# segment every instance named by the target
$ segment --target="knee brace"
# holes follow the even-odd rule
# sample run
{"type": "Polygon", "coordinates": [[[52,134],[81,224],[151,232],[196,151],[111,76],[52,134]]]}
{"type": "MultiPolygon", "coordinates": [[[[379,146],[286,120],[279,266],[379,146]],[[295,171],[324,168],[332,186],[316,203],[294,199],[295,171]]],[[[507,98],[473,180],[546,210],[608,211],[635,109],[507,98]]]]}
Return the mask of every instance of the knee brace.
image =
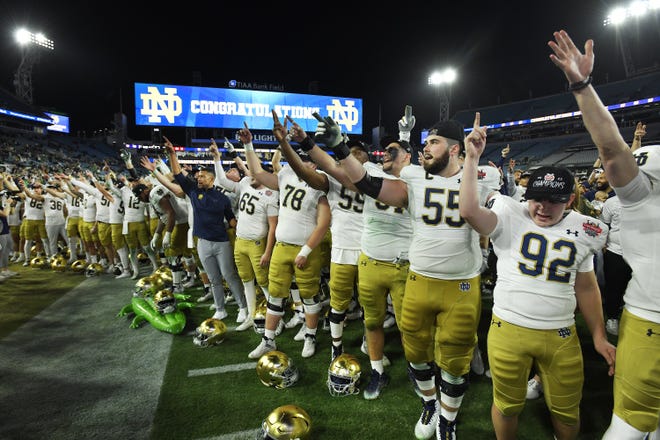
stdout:
{"type": "Polygon", "coordinates": [[[409,370],[417,381],[427,381],[432,380],[435,374],[435,369],[433,364],[431,363],[418,364],[408,363],[409,370]]]}
{"type": "Polygon", "coordinates": [[[331,323],[337,324],[341,324],[344,320],[346,316],[346,312],[335,313],[331,308],[328,314],[328,318],[331,323]]]}
{"type": "Polygon", "coordinates": [[[440,389],[442,393],[450,397],[455,398],[460,397],[464,395],[469,385],[468,375],[457,377],[450,374],[444,371],[441,371],[440,378],[440,389]]]}
{"type": "Polygon", "coordinates": [[[178,255],[180,256],[173,256],[167,257],[167,260],[170,268],[173,272],[176,271],[182,271],[183,269],[182,260],[182,256],[178,255]]]}
{"type": "Polygon", "coordinates": [[[309,298],[301,298],[303,303],[303,307],[306,313],[314,314],[318,314],[321,310],[322,307],[317,296],[309,298]]]}
{"type": "Polygon", "coordinates": [[[270,296],[267,302],[267,307],[268,311],[274,315],[280,316],[284,316],[284,298],[277,298],[270,296]]]}

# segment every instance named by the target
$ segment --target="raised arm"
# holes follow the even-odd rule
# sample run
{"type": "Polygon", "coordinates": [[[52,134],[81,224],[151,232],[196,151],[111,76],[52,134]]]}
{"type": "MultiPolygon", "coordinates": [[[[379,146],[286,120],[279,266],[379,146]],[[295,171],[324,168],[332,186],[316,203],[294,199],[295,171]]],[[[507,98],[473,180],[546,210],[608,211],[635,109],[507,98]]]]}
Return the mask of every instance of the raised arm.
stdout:
{"type": "Polygon", "coordinates": [[[631,152],[633,152],[642,146],[642,140],[646,133],[646,125],[641,122],[638,122],[635,129],[634,134],[633,141],[631,145],[631,152]]]}
{"type": "Polygon", "coordinates": [[[487,236],[493,231],[497,223],[497,218],[496,214],[479,203],[478,186],[478,166],[479,160],[486,146],[486,128],[480,126],[480,114],[478,111],[475,116],[473,129],[465,139],[465,147],[466,157],[464,163],[459,193],[459,210],[460,216],[466,220],[479,234],[487,236]]]}
{"type": "Polygon", "coordinates": [[[171,192],[177,197],[184,198],[185,194],[183,190],[180,185],[171,181],[168,176],[162,173],[156,165],[156,164],[150,161],[148,157],[142,156],[140,159],[142,166],[146,169],[150,171],[155,178],[171,192]]]}
{"type": "Polygon", "coordinates": [[[260,183],[273,190],[279,190],[279,184],[277,175],[264,170],[259,159],[254,151],[254,148],[252,142],[252,135],[246,123],[244,123],[245,128],[241,129],[239,132],[239,138],[243,144],[245,151],[249,169],[251,170],[252,177],[260,183]]]}
{"type": "Polygon", "coordinates": [[[275,110],[272,111],[273,123],[273,132],[279,143],[283,156],[299,178],[308,183],[312,188],[326,192],[330,189],[327,176],[312,169],[305,166],[301,158],[292,148],[287,138],[287,122],[291,122],[292,126],[290,131],[293,139],[301,144],[309,138],[304,130],[292,119],[287,116],[284,122],[284,127],[280,122],[277,114],[275,110]]]}
{"type": "Polygon", "coordinates": [[[613,117],[601,101],[591,83],[591,75],[594,64],[593,40],[587,40],[584,47],[586,52],[581,54],[565,30],[553,33],[555,40],[547,42],[554,53],[549,56],[552,62],[563,71],[569,83],[569,89],[574,94],[585,125],[599,151],[599,155],[610,182],[614,187],[622,187],[631,181],[638,173],[638,166],[627,144],[621,134],[613,117]]]}
{"type": "Polygon", "coordinates": [[[182,170],[177,157],[176,152],[172,143],[167,137],[163,136],[165,142],[164,146],[169,156],[170,164],[173,175],[181,174],[182,170]]]}
{"type": "MultiPolygon", "coordinates": [[[[230,191],[237,193],[240,191],[240,185],[236,182],[228,178],[222,165],[222,156],[214,139],[211,137],[211,145],[208,147],[213,157],[215,173],[215,179],[214,184],[222,187],[230,191]]],[[[225,142],[225,148],[228,148],[226,144],[229,143],[227,139],[225,142]]],[[[234,151],[233,154],[237,154],[234,151]]]]}

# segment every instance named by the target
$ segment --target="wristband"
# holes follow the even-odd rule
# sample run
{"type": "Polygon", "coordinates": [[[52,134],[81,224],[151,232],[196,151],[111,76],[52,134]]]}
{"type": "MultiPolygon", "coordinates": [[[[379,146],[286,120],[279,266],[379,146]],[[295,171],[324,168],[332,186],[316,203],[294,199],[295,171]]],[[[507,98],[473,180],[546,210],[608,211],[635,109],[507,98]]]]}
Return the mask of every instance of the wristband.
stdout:
{"type": "Polygon", "coordinates": [[[298,256],[301,256],[306,258],[312,252],[312,248],[305,244],[301,249],[298,254],[298,256]]]}
{"type": "Polygon", "coordinates": [[[307,152],[308,151],[312,150],[315,144],[313,140],[308,136],[306,136],[299,144],[302,150],[307,152]]]}
{"type": "Polygon", "coordinates": [[[246,152],[250,151],[254,152],[254,148],[252,142],[248,142],[248,143],[243,144],[244,149],[246,152]]]}
{"type": "Polygon", "coordinates": [[[571,92],[578,91],[583,89],[587,87],[592,81],[592,76],[588,76],[587,78],[582,81],[574,83],[569,84],[568,89],[571,92]]]}
{"type": "Polygon", "coordinates": [[[350,156],[350,150],[346,144],[345,142],[341,142],[341,143],[331,149],[333,150],[336,160],[342,160],[350,156]]]}

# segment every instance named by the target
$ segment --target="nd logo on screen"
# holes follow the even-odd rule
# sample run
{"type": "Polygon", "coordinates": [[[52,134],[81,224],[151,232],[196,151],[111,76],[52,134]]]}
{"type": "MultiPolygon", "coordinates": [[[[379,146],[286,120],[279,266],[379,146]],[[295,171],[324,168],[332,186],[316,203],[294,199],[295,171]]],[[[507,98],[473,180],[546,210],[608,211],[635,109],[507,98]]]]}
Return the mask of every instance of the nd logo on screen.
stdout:
{"type": "Polygon", "coordinates": [[[161,94],[157,87],[147,87],[148,93],[139,94],[142,101],[142,108],[139,113],[149,117],[147,122],[154,123],[160,123],[163,116],[170,124],[174,123],[174,118],[182,114],[182,102],[181,98],[177,96],[177,88],[165,87],[163,90],[164,94],[161,94]]]}

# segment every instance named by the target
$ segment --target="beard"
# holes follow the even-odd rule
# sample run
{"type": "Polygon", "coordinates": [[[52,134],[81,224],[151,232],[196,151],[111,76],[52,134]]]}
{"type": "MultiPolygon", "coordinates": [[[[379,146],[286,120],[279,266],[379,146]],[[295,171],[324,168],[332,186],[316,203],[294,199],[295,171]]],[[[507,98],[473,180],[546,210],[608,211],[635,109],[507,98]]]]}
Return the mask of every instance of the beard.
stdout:
{"type": "Polygon", "coordinates": [[[441,157],[434,158],[431,160],[424,160],[423,166],[426,172],[430,174],[434,175],[438,174],[446,168],[449,162],[449,152],[445,151],[441,157]]]}

